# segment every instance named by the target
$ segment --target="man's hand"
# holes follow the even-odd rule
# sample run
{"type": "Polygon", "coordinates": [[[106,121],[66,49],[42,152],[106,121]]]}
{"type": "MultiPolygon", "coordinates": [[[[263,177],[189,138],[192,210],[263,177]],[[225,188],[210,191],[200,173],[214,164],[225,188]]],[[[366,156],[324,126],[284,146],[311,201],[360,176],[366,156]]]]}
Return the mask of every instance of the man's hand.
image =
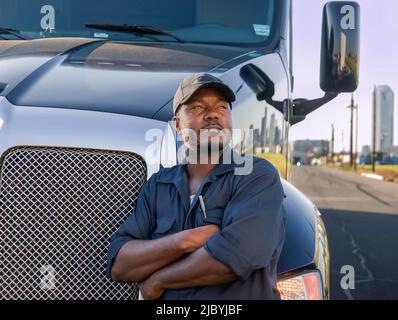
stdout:
{"type": "Polygon", "coordinates": [[[182,289],[187,288],[209,286],[226,284],[236,280],[237,276],[232,270],[221,262],[212,257],[204,248],[200,248],[186,257],[160,269],[154,273],[146,280],[139,284],[143,298],[148,300],[157,299],[161,297],[165,290],[170,289],[182,289]]]}
{"type": "Polygon", "coordinates": [[[138,284],[141,294],[144,300],[155,300],[160,298],[163,294],[165,290],[166,289],[161,287],[159,282],[156,280],[156,276],[154,273],[153,275],[149,277],[145,280],[142,282],[138,284]]]}

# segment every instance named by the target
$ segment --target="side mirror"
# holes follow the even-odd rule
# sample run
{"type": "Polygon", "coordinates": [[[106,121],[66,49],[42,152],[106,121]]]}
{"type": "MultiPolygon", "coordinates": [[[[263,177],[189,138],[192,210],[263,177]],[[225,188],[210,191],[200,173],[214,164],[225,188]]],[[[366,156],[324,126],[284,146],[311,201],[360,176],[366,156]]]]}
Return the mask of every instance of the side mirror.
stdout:
{"type": "Polygon", "coordinates": [[[248,86],[256,95],[258,101],[266,100],[272,98],[275,93],[275,87],[273,82],[261,69],[256,66],[252,64],[248,64],[241,68],[240,75],[245,82],[248,86]]]}
{"type": "Polygon", "coordinates": [[[275,86],[273,81],[259,68],[253,64],[249,64],[242,67],[240,73],[241,78],[245,81],[248,86],[256,95],[257,101],[265,101],[272,106],[282,113],[285,113],[286,103],[285,101],[274,101],[273,97],[275,94],[275,86]]]}
{"type": "Polygon", "coordinates": [[[356,2],[338,1],[334,1],[326,4],[324,8],[323,15],[322,45],[321,54],[320,86],[323,91],[336,93],[345,92],[353,92],[357,89],[359,81],[359,56],[360,34],[360,10],[359,6],[356,2]]]}

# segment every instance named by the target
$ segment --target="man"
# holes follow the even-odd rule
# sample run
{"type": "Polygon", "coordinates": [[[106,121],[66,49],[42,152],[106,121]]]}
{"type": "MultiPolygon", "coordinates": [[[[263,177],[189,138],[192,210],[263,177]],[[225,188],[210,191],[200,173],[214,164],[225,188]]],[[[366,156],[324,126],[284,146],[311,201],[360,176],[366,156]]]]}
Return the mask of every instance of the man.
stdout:
{"type": "Polygon", "coordinates": [[[163,168],[149,179],[143,188],[133,212],[114,235],[109,248],[107,271],[114,281],[138,282],[143,299],[280,299],[276,286],[276,269],[284,238],[285,214],[282,207],[283,191],[278,173],[272,165],[263,159],[251,158],[253,164],[252,171],[245,175],[235,175],[237,165],[232,155],[230,164],[218,155],[219,150],[226,156],[229,141],[227,132],[232,131],[231,105],[235,100],[235,93],[219,79],[208,74],[195,74],[182,81],[174,98],[173,109],[173,123],[188,149],[194,156],[188,157],[188,163],[167,169],[163,168]]]}

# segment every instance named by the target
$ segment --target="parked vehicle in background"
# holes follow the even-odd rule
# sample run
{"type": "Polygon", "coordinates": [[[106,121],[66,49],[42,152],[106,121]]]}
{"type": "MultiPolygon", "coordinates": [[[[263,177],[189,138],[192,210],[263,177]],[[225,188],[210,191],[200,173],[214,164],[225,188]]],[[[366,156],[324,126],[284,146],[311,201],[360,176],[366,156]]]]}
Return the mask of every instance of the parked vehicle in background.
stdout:
{"type": "Polygon", "coordinates": [[[176,164],[176,147],[175,134],[169,122],[172,116],[172,98],[180,80],[193,72],[208,72],[219,77],[236,91],[237,98],[233,111],[234,128],[249,129],[251,136],[243,136],[234,146],[242,154],[252,153],[274,163],[281,175],[286,196],[283,204],[288,218],[285,244],[278,267],[279,280],[278,284],[283,299],[329,299],[329,256],[326,232],[319,211],[308,199],[288,182],[291,163],[291,126],[305,119],[306,115],[332,99],[340,92],[353,92],[358,84],[359,9],[355,2],[332,2],[325,5],[321,70],[321,87],[326,92],[324,97],[315,100],[293,99],[292,22],[292,2],[288,0],[191,0],[187,1],[133,0],[98,1],[56,0],[0,0],[0,239],[0,298],[5,299],[137,299],[137,286],[111,282],[105,275],[106,251],[112,234],[131,211],[143,183],[163,165],[176,164]],[[152,143],[147,133],[154,129],[163,132],[158,151],[147,153],[152,143]],[[253,148],[247,148],[246,139],[253,140],[253,148]]]}

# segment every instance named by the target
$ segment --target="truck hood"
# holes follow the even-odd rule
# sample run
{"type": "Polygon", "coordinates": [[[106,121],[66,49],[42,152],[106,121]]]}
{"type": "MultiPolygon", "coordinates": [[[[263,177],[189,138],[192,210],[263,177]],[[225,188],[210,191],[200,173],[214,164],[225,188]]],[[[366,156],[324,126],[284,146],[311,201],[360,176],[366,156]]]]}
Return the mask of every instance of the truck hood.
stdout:
{"type": "Polygon", "coordinates": [[[107,112],[151,118],[173,98],[176,88],[183,77],[195,72],[211,72],[220,74],[224,73],[234,66],[233,60],[237,64],[242,62],[242,58],[248,54],[249,50],[231,47],[208,45],[172,43],[150,43],[114,42],[101,40],[65,38],[61,39],[44,39],[28,41],[0,41],[0,95],[5,96],[13,105],[75,109],[107,112]]]}
{"type": "Polygon", "coordinates": [[[174,153],[163,155],[169,157],[167,162],[162,162],[162,149],[166,152],[176,151],[166,146],[167,135],[171,134],[170,127],[167,122],[138,117],[81,110],[72,110],[51,108],[31,107],[22,108],[14,106],[4,97],[0,97],[0,166],[4,153],[12,148],[25,146],[34,147],[47,147],[115,151],[135,153],[145,159],[148,178],[154,173],[158,171],[160,165],[175,165],[174,153]]]}

